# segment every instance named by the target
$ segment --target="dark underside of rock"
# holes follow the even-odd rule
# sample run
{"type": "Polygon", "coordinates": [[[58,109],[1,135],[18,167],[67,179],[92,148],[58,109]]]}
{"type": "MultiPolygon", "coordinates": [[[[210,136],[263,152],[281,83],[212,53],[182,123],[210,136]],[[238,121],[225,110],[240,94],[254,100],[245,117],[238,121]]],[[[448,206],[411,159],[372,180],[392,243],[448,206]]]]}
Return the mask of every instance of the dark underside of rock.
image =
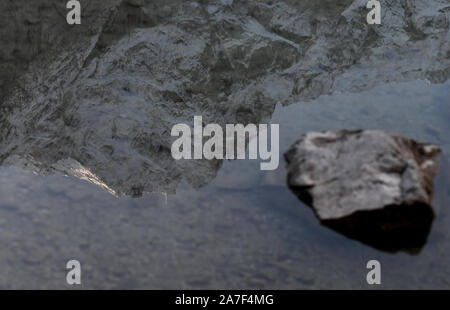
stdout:
{"type": "Polygon", "coordinates": [[[394,252],[400,250],[404,250],[412,253],[417,252],[425,245],[429,233],[431,229],[434,214],[431,208],[425,204],[418,203],[411,205],[393,205],[387,206],[382,209],[373,211],[359,211],[349,216],[338,219],[321,221],[325,226],[329,227],[351,239],[355,239],[379,249],[394,252]]]}
{"type": "Polygon", "coordinates": [[[394,252],[401,250],[416,253],[425,245],[434,217],[434,212],[431,203],[433,195],[433,181],[438,169],[436,157],[440,150],[436,146],[419,142],[379,130],[349,131],[341,131],[313,132],[305,134],[285,155],[288,165],[288,182],[291,189],[304,203],[311,207],[324,225],[348,237],[385,251],[394,252]]]}

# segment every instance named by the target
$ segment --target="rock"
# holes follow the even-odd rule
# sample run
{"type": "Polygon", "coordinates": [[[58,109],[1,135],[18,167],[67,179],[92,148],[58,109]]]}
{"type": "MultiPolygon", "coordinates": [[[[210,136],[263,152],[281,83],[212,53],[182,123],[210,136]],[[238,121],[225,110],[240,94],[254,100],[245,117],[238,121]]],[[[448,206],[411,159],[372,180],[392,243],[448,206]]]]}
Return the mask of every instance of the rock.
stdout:
{"type": "Polygon", "coordinates": [[[351,238],[362,241],[377,248],[393,251],[420,248],[425,244],[434,216],[434,212],[431,206],[433,194],[433,180],[438,170],[437,155],[441,150],[433,145],[419,142],[380,130],[350,131],[308,132],[285,153],[287,164],[289,188],[304,202],[311,207],[323,224],[351,238]]]}

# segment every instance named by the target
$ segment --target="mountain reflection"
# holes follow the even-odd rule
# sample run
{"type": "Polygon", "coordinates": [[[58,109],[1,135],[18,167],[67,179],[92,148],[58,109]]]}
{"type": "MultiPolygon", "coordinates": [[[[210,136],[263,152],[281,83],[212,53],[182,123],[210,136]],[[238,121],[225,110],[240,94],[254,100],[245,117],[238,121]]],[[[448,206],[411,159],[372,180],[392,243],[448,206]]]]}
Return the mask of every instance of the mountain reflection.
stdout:
{"type": "MultiPolygon", "coordinates": [[[[235,1],[231,4],[220,1],[150,1],[141,6],[132,6],[126,1],[90,1],[81,27],[69,27],[61,16],[65,1],[50,2],[41,0],[28,3],[16,1],[12,8],[17,14],[4,14],[0,20],[0,66],[5,69],[0,74],[1,115],[0,120],[0,162],[4,165],[15,165],[40,174],[63,173],[87,180],[116,195],[140,196],[145,192],[174,193],[182,178],[197,189],[213,180],[222,165],[221,161],[175,161],[170,154],[172,126],[178,123],[190,123],[194,115],[202,115],[206,123],[257,123],[270,119],[277,103],[285,105],[310,101],[327,94],[362,92],[386,83],[426,80],[432,83],[445,83],[450,75],[449,5],[446,0],[396,2],[384,3],[382,25],[366,24],[366,10],[359,1],[255,1],[235,1]]],[[[0,12],[6,12],[8,2],[0,3],[0,12]]]]}

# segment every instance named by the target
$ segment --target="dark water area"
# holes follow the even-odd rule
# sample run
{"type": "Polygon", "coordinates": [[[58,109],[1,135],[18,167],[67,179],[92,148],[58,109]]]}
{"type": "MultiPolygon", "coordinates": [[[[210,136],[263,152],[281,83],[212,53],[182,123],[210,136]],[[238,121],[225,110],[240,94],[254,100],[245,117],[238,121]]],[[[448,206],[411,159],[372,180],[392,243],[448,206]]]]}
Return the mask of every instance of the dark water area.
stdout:
{"type": "Polygon", "coordinates": [[[436,217],[425,247],[415,255],[403,252],[387,253],[347,238],[321,225],[310,209],[299,201],[286,185],[285,163],[281,161],[278,170],[270,172],[259,171],[259,161],[226,161],[210,184],[196,190],[183,181],[178,187],[175,195],[159,194],[144,194],[142,198],[115,197],[97,185],[76,178],[59,175],[39,176],[15,167],[0,167],[0,289],[56,288],[67,288],[65,263],[72,259],[79,260],[82,266],[83,288],[164,289],[368,289],[366,263],[373,259],[379,260],[382,267],[382,289],[450,289],[450,177],[449,160],[450,148],[450,83],[429,85],[425,80],[405,83],[382,85],[366,92],[322,96],[311,102],[301,102],[284,107],[279,104],[269,122],[280,124],[280,152],[284,152],[306,131],[334,129],[386,129],[422,141],[438,144],[443,150],[441,171],[436,180],[434,205],[436,217]]]}

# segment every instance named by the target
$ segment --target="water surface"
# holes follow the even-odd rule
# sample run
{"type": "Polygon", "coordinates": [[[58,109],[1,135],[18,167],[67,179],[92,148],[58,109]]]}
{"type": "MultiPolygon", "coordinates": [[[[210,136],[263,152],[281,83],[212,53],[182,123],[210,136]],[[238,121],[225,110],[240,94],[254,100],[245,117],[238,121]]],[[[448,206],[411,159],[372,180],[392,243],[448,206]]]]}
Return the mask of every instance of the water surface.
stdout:
{"type": "MultiPolygon", "coordinates": [[[[366,289],[367,260],[378,259],[382,266],[382,288],[387,289],[450,289],[450,234],[449,183],[442,175],[438,178],[435,203],[437,214],[427,244],[418,255],[385,253],[340,235],[320,225],[310,209],[301,203],[286,187],[284,161],[275,172],[260,172],[258,161],[227,161],[214,180],[200,189],[192,189],[185,181],[178,187],[176,195],[146,194],[141,198],[115,197],[97,186],[75,178],[60,175],[38,176],[14,167],[0,167],[0,289],[50,288],[59,289],[69,288],[65,281],[65,263],[72,259],[80,260],[82,267],[82,288],[168,289],[366,289]]],[[[443,149],[445,159],[450,153],[450,104],[450,83],[431,85],[423,80],[408,83],[384,85],[363,93],[323,96],[312,102],[301,102],[285,107],[278,105],[270,122],[280,124],[280,151],[284,152],[305,132],[313,130],[370,128],[392,130],[412,138],[437,144],[443,149]]]]}

